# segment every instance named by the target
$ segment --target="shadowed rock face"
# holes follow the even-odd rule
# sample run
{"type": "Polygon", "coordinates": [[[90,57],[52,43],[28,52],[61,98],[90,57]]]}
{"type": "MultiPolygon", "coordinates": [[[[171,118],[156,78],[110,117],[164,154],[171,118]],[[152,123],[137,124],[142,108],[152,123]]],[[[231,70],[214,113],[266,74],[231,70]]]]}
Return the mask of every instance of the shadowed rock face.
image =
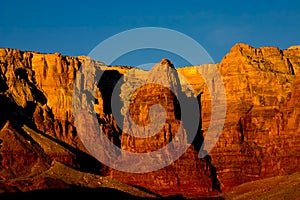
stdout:
{"type": "MultiPolygon", "coordinates": [[[[22,185],[10,182],[16,177],[34,185],[31,190],[44,188],[52,182],[63,188],[83,184],[77,180],[67,181],[56,176],[45,180],[43,172],[52,169],[53,162],[57,162],[76,170],[116,178],[125,183],[144,187],[162,195],[182,194],[186,196],[212,195],[217,194],[241,183],[273,176],[299,171],[300,153],[300,130],[299,123],[300,117],[299,90],[300,48],[295,47],[283,50],[273,47],[254,48],[248,45],[236,44],[216,67],[219,69],[226,92],[227,113],[224,127],[219,139],[213,150],[204,159],[199,159],[198,154],[210,123],[211,111],[211,97],[218,101],[219,97],[209,93],[205,83],[197,70],[208,76],[212,74],[211,65],[205,65],[175,69],[170,60],[164,59],[149,72],[125,67],[107,67],[86,57],[70,57],[57,54],[44,54],[8,49],[0,49],[0,183],[6,187],[1,187],[1,191],[11,191],[11,185],[23,192],[22,185]],[[182,140],[191,145],[181,157],[170,165],[157,171],[141,174],[124,173],[104,166],[91,156],[78,137],[72,113],[72,97],[76,75],[83,62],[93,66],[96,74],[99,70],[104,72],[95,90],[95,97],[83,93],[80,102],[96,112],[100,127],[111,141],[123,150],[134,152],[151,152],[169,144],[180,129],[184,133],[182,140]],[[144,126],[150,123],[149,108],[158,103],[166,109],[167,119],[163,127],[152,137],[143,139],[130,136],[117,125],[115,117],[122,122],[123,129],[132,127],[129,117],[136,123],[144,126]],[[190,90],[187,86],[186,81],[193,87],[201,105],[194,108],[201,113],[201,118],[196,119],[199,125],[195,140],[189,139],[189,127],[185,124],[180,124],[180,104],[176,96],[184,97],[187,103],[190,96],[190,90]],[[118,116],[113,116],[110,101],[113,90],[118,93],[116,101],[118,116]],[[131,94],[129,89],[135,86],[141,86],[144,80],[150,82],[131,94]],[[93,108],[89,107],[90,100],[94,102],[93,108]],[[158,84],[165,84],[164,88],[158,84]]],[[[88,81],[98,78],[91,72],[78,77],[77,80],[83,83],[77,90],[86,91],[91,85],[88,81]]],[[[214,91],[218,93],[220,81],[213,77],[210,83],[214,91]]],[[[58,173],[69,174],[68,167],[58,173]]],[[[146,130],[143,134],[149,134],[146,130]]]]}
{"type": "MultiPolygon", "coordinates": [[[[154,151],[159,149],[171,142],[177,132],[180,131],[180,106],[177,97],[181,91],[181,89],[178,75],[171,62],[166,59],[164,59],[152,68],[150,72],[143,77],[145,84],[135,90],[130,101],[128,114],[126,113],[124,121],[124,130],[128,130],[134,135],[138,135],[141,131],[146,137],[151,135],[163,120],[163,116],[166,111],[165,121],[166,121],[161,128],[157,130],[153,136],[146,139],[135,137],[126,133],[126,131],[122,134],[122,149],[128,150],[134,152],[145,152],[154,151]],[[150,117],[150,107],[158,104],[164,108],[161,111],[157,109],[153,112],[154,116],[150,117]],[[147,127],[142,129],[133,126],[134,123],[140,126],[147,127]],[[133,119],[131,122],[129,118],[133,119]]],[[[186,137],[182,140],[186,140],[186,137]]]]}
{"type": "MultiPolygon", "coordinates": [[[[133,88],[136,81],[134,77],[139,77],[139,81],[144,81],[145,84],[133,92],[128,108],[129,112],[124,118],[124,130],[128,130],[134,135],[141,133],[145,136],[149,136],[158,127],[162,120],[155,121],[165,113],[166,119],[161,128],[157,129],[154,136],[145,138],[130,136],[126,131],[122,132],[121,139],[121,148],[127,151],[139,153],[153,152],[167,146],[174,139],[179,139],[182,144],[191,144],[192,141],[188,141],[189,133],[184,127],[185,123],[181,123],[180,104],[178,100],[179,96],[187,102],[188,97],[182,92],[178,74],[170,61],[163,59],[160,63],[156,64],[148,73],[141,72],[139,76],[130,77],[132,83],[130,84],[133,88]],[[150,117],[150,107],[159,103],[164,109],[161,111],[154,112],[154,116],[150,117]],[[132,125],[134,123],[148,128],[141,129],[132,125]],[[175,138],[176,134],[181,137],[175,138]]],[[[129,184],[138,185],[148,188],[153,191],[162,195],[181,194],[188,196],[195,196],[218,193],[218,187],[214,188],[217,181],[212,181],[212,177],[217,178],[211,173],[210,169],[212,165],[209,160],[198,158],[198,152],[192,145],[180,158],[170,165],[162,169],[153,172],[136,174],[134,173],[126,173],[115,170],[110,170],[110,176],[129,184]]],[[[161,162],[164,158],[166,161],[173,151],[162,155],[160,160],[153,159],[153,162],[161,162]]],[[[194,105],[193,109],[199,111],[199,105],[194,105]]],[[[144,160],[136,160],[134,165],[144,160]]],[[[126,92],[126,86],[123,89],[121,92],[126,92]]],[[[201,144],[201,139],[195,142],[201,144]]],[[[200,121],[200,119],[195,118],[192,120],[200,121]]],[[[203,133],[199,130],[199,134],[203,133]]]]}

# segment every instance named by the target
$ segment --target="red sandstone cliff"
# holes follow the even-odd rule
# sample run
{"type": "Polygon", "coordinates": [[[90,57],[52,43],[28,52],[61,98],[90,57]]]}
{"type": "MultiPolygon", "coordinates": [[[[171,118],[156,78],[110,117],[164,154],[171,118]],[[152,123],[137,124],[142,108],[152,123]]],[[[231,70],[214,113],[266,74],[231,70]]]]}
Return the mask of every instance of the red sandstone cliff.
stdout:
{"type": "MultiPolygon", "coordinates": [[[[247,45],[239,44],[234,46],[217,66],[220,72],[226,92],[227,113],[224,128],[216,145],[207,158],[199,159],[197,146],[201,145],[210,122],[211,110],[211,96],[196,69],[202,70],[203,75],[211,73],[209,65],[181,68],[176,71],[187,78],[198,96],[202,91],[201,104],[201,121],[197,140],[193,144],[181,157],[169,166],[154,172],[142,174],[130,174],[107,168],[90,156],[77,135],[72,114],[72,98],[75,76],[84,61],[104,72],[96,90],[94,107],[101,127],[109,139],[123,150],[138,152],[152,151],[168,144],[181,125],[174,114],[178,103],[172,93],[158,86],[149,84],[136,91],[131,99],[127,97],[128,87],[141,82],[146,74],[137,68],[134,76],[125,76],[131,68],[121,67],[107,67],[86,57],[70,57],[57,54],[44,54],[8,49],[0,49],[0,155],[0,181],[5,185],[13,185],[10,180],[19,177],[32,177],[41,175],[43,171],[52,169],[53,161],[61,163],[74,169],[113,177],[126,183],[142,186],[162,195],[179,194],[194,196],[215,194],[247,181],[299,171],[300,153],[299,137],[300,133],[299,123],[300,109],[298,100],[300,93],[299,88],[300,48],[295,47],[285,50],[272,47],[253,48],[247,45]],[[167,111],[168,119],[163,129],[154,137],[143,139],[135,139],[123,132],[117,125],[110,107],[110,98],[114,89],[120,92],[120,104],[119,111],[121,115],[125,113],[127,100],[135,103],[129,106],[133,120],[140,125],[148,124],[148,107],[159,102],[167,111]],[[119,87],[118,81],[123,82],[119,87]]],[[[182,78],[175,72],[170,73],[168,69],[173,67],[170,62],[164,60],[152,69],[163,76],[162,80],[179,93],[185,92],[189,95],[188,88],[182,78]]],[[[39,181],[33,181],[34,189],[52,184],[38,184],[39,181]]],[[[58,185],[66,187],[68,181],[63,179],[58,185]]],[[[87,97],[83,95],[81,103],[87,103],[87,97]]],[[[84,76],[80,78],[83,82],[90,79],[84,76]]],[[[159,79],[154,74],[150,79],[159,79]]],[[[22,189],[22,184],[17,184],[17,188],[22,189]]],[[[214,85],[215,90],[219,89],[218,85],[214,85]]],[[[219,81],[212,79],[212,84],[219,81]]],[[[122,120],[126,121],[126,114],[122,120]]],[[[56,175],[55,180],[60,180],[56,175]]]]}
{"type": "MultiPolygon", "coordinates": [[[[295,47],[285,50],[280,50],[275,47],[270,47],[254,48],[248,45],[240,44],[236,44],[217,66],[221,74],[226,91],[227,113],[225,124],[223,130],[217,143],[210,155],[212,156],[212,163],[217,169],[217,174],[222,186],[221,188],[226,191],[230,187],[252,180],[260,179],[265,177],[291,173],[299,170],[300,155],[299,130],[298,118],[299,118],[298,94],[299,82],[299,74],[300,48],[295,47]]],[[[180,71],[193,82],[199,91],[203,91],[202,100],[202,115],[204,133],[208,126],[210,119],[210,95],[205,86],[203,87],[200,79],[194,79],[195,75],[193,67],[180,69],[180,71]]],[[[204,73],[208,73],[209,66],[205,67],[200,67],[204,73]]]]}

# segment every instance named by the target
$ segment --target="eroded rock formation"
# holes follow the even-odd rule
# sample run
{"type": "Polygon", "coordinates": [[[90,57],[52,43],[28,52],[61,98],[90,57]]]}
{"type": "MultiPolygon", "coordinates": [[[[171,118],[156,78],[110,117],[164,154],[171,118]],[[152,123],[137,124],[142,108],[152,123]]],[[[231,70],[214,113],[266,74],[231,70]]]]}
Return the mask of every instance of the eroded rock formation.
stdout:
{"type": "MultiPolygon", "coordinates": [[[[13,178],[22,177],[29,181],[28,177],[41,176],[43,171],[50,170],[54,162],[58,162],[77,170],[109,176],[120,180],[125,183],[141,186],[163,195],[180,194],[187,196],[212,195],[248,181],[299,171],[300,153],[300,132],[299,121],[300,117],[299,88],[300,48],[295,46],[285,50],[272,47],[254,48],[248,45],[236,44],[219,64],[214,65],[220,70],[221,78],[213,75],[212,64],[175,69],[170,61],[162,60],[150,72],[124,67],[108,67],[87,57],[70,57],[57,54],[42,54],[34,52],[24,52],[12,49],[0,49],[0,177],[0,181],[9,188],[8,182],[13,178]],[[80,96],[80,103],[88,110],[95,111],[101,129],[108,139],[123,150],[142,153],[154,151],[169,144],[180,130],[183,134],[182,140],[191,145],[181,157],[169,166],[153,172],[138,174],[121,172],[104,166],[90,155],[78,136],[72,112],[72,96],[75,90],[80,96]],[[218,125],[219,121],[211,122],[211,98],[218,102],[220,96],[217,95],[223,82],[226,93],[226,105],[227,109],[224,127],[215,146],[208,156],[200,159],[198,153],[205,150],[201,146],[210,124],[218,125]],[[182,96],[186,103],[192,95],[197,96],[201,105],[195,108],[201,116],[197,121],[196,140],[189,139],[189,126],[180,122],[180,104],[175,96],[182,96]],[[134,128],[131,123],[144,126],[150,123],[149,107],[158,103],[166,109],[167,119],[162,128],[153,136],[143,139],[127,134],[124,130],[129,130],[133,133],[147,135],[152,128],[146,129],[141,133],[134,128]],[[92,66],[93,71],[77,75],[80,69],[85,70],[84,63],[92,66]],[[111,98],[115,91],[117,95],[115,107],[111,109],[111,98]],[[98,85],[93,83],[98,77],[97,72],[103,72],[98,85]],[[210,81],[205,83],[198,70],[205,76],[210,77],[210,81]],[[90,89],[96,90],[94,96],[85,92],[90,89]],[[142,86],[133,93],[129,92],[136,86],[142,86]],[[211,95],[206,84],[213,89],[211,95]],[[188,81],[195,93],[187,86],[188,81]],[[75,85],[75,78],[81,83],[75,85]],[[145,79],[150,84],[143,85],[145,79]],[[115,108],[118,114],[113,113],[115,108]],[[124,123],[118,126],[119,121],[124,123]],[[161,87],[162,82],[166,87],[161,87]]],[[[47,184],[53,179],[63,187],[70,186],[56,176],[46,180],[47,184]]],[[[43,179],[35,179],[32,184],[36,183],[43,179]]],[[[220,110],[224,105],[218,105],[220,110]]],[[[21,184],[17,184],[22,191],[21,184]]]]}
{"type": "MultiPolygon", "coordinates": [[[[300,48],[295,47],[285,50],[280,50],[275,47],[270,47],[254,48],[248,45],[240,44],[236,44],[217,66],[221,74],[226,91],[227,112],[225,124],[219,139],[213,150],[210,154],[212,158],[212,162],[217,170],[218,177],[221,182],[223,190],[247,181],[259,179],[264,177],[290,173],[299,170],[300,155],[299,152],[300,147],[299,142],[299,124],[296,122],[299,117],[299,107],[296,99],[299,94],[296,90],[299,88],[299,70],[300,48]]],[[[203,130],[206,131],[210,121],[210,113],[211,97],[207,89],[203,84],[203,80],[196,79],[195,72],[195,66],[190,68],[179,69],[194,85],[196,89],[203,92],[202,99],[202,110],[203,130]]],[[[209,66],[204,67],[198,67],[207,75],[209,66]]],[[[220,87],[215,86],[216,90],[220,87]]]]}

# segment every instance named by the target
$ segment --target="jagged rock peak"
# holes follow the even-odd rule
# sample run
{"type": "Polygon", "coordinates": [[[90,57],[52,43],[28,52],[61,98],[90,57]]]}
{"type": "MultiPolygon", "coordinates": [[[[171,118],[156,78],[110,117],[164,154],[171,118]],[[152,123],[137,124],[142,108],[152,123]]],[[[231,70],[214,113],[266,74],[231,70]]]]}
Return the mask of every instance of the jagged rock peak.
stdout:
{"type": "Polygon", "coordinates": [[[165,66],[171,67],[174,68],[174,67],[173,63],[169,60],[165,58],[163,58],[160,62],[159,64],[165,66]]]}
{"type": "Polygon", "coordinates": [[[240,43],[238,43],[234,45],[230,50],[230,52],[231,52],[243,49],[252,49],[255,47],[249,46],[251,45],[240,43]]]}
{"type": "Polygon", "coordinates": [[[161,61],[154,65],[150,71],[149,77],[150,76],[154,76],[155,79],[157,79],[157,77],[164,76],[168,76],[172,74],[177,74],[177,71],[174,66],[172,62],[169,60],[165,58],[164,57],[161,61]]]}
{"type": "Polygon", "coordinates": [[[147,82],[150,83],[154,83],[162,85],[172,90],[175,94],[176,95],[178,95],[179,90],[181,90],[180,82],[179,79],[179,75],[172,62],[166,59],[162,59],[162,61],[153,66],[149,73],[147,77],[147,82]]]}
{"type": "Polygon", "coordinates": [[[160,62],[153,66],[148,76],[148,80],[156,80],[159,82],[164,83],[169,82],[177,84],[177,81],[179,84],[178,78],[178,74],[176,69],[171,61],[165,58],[163,58],[160,62]]]}

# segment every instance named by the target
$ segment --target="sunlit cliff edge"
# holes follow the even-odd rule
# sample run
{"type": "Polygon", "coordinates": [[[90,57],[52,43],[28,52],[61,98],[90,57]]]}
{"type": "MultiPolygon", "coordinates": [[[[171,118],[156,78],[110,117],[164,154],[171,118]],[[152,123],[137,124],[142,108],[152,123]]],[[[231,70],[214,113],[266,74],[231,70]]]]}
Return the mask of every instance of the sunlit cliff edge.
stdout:
{"type": "MultiPolygon", "coordinates": [[[[164,59],[153,68],[156,74],[160,74],[169,85],[179,93],[199,97],[200,107],[194,108],[200,111],[199,128],[197,136],[190,147],[180,158],[170,165],[157,171],[141,174],[133,174],[117,171],[102,164],[90,155],[78,136],[72,113],[72,97],[74,89],[75,78],[83,63],[87,62],[103,72],[94,96],[95,102],[94,108],[101,128],[112,142],[124,150],[135,152],[146,152],[153,151],[168,144],[180,126],[178,119],[173,115],[178,106],[172,93],[150,85],[146,86],[129,98],[128,94],[129,88],[142,82],[146,77],[154,80],[160,78],[154,75],[150,78],[146,72],[137,68],[117,66],[106,66],[101,62],[92,60],[87,56],[72,57],[59,54],[45,54],[5,48],[0,48],[0,192],[32,191],[38,189],[84,187],[96,188],[101,187],[109,187],[134,195],[148,197],[175,195],[179,194],[187,197],[206,196],[218,196],[241,184],[270,177],[282,176],[300,171],[300,101],[300,46],[293,46],[285,50],[281,50],[275,47],[267,47],[255,48],[245,44],[235,44],[219,63],[179,68],[175,68],[170,61],[164,59]],[[144,139],[136,139],[125,134],[116,123],[110,107],[110,100],[113,90],[119,91],[120,115],[123,115],[129,101],[136,102],[136,106],[132,108],[132,117],[142,125],[148,120],[147,104],[160,103],[167,109],[170,117],[165,126],[155,137],[144,139]],[[205,138],[210,122],[212,97],[217,103],[219,97],[210,94],[207,84],[211,86],[217,94],[223,83],[226,91],[226,117],[224,126],[217,143],[207,157],[200,159],[198,155],[200,146],[205,138]],[[212,76],[212,65],[218,69],[221,76],[212,76]],[[69,174],[80,178],[67,178],[69,174]],[[205,82],[204,77],[209,77],[209,82],[205,82]],[[167,95],[161,97],[162,92],[167,95]]],[[[82,95],[82,104],[87,103],[87,97],[82,95]]],[[[126,116],[123,116],[124,126],[128,126],[126,116]]],[[[83,76],[80,80],[84,82],[88,78],[83,76]]],[[[187,139],[188,131],[184,131],[187,139]]]]}

